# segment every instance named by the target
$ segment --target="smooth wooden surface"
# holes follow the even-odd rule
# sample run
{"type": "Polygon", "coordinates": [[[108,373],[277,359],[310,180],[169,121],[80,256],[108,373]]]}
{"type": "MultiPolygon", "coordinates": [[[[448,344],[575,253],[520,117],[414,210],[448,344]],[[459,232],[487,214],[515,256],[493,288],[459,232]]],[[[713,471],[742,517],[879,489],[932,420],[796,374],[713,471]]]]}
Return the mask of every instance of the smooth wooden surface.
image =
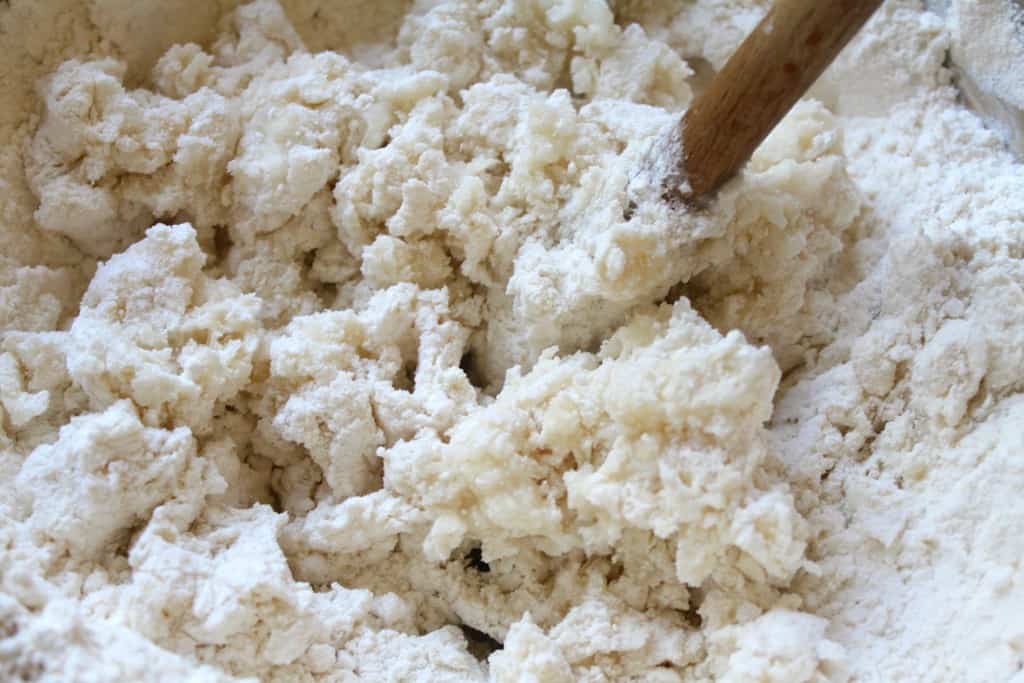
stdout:
{"type": "Polygon", "coordinates": [[[760,143],[815,81],[879,6],[883,0],[777,0],[762,21],[744,41],[722,69],[684,115],[681,122],[682,151],[679,174],[670,181],[687,181],[690,189],[683,193],[683,199],[695,204],[709,197],[745,163],[760,143]]]}

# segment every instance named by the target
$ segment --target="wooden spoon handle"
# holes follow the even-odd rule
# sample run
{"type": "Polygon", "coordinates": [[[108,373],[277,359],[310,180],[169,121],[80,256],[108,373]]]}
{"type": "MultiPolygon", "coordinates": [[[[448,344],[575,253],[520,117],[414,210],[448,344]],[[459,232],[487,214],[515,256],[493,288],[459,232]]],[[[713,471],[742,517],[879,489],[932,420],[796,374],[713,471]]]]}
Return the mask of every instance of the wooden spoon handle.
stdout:
{"type": "Polygon", "coordinates": [[[680,159],[680,177],[689,182],[689,191],[683,191],[684,199],[699,200],[712,194],[747,161],[760,143],[815,81],[884,0],[777,0],[767,14],[687,111],[681,120],[682,155],[680,159]]]}

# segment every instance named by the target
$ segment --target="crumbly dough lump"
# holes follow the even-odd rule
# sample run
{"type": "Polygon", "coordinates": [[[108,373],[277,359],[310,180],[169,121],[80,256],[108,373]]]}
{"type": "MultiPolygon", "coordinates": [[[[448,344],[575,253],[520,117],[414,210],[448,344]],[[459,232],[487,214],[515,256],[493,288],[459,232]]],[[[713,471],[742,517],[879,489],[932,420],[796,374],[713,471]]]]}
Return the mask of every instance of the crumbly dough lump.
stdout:
{"type": "Polygon", "coordinates": [[[156,4],[96,1],[0,7],[1,80],[15,96],[0,115],[0,417],[0,679],[26,681],[697,681],[998,680],[1024,662],[1020,481],[1024,327],[1020,237],[1024,234],[1024,174],[995,136],[958,105],[942,64],[948,31],[913,2],[893,0],[705,212],[687,212],[661,199],[659,147],[704,81],[763,12],[767,3],[708,0],[676,4],[590,0],[424,0],[335,8],[308,0],[168,4],[165,25],[141,41],[138,22],[155,22],[156,4]]]}

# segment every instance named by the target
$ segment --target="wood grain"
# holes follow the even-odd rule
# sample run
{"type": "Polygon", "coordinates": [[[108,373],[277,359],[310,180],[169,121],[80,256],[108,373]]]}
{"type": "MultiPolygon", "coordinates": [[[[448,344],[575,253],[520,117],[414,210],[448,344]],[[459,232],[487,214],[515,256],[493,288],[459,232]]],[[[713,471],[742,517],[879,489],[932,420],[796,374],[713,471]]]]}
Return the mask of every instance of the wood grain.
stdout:
{"type": "Polygon", "coordinates": [[[668,192],[676,192],[682,180],[688,181],[689,191],[683,191],[683,199],[691,203],[700,203],[710,196],[748,160],[756,148],[821,74],[884,0],[778,0],[684,115],[680,124],[682,151],[678,176],[669,179],[676,184],[668,192]]]}

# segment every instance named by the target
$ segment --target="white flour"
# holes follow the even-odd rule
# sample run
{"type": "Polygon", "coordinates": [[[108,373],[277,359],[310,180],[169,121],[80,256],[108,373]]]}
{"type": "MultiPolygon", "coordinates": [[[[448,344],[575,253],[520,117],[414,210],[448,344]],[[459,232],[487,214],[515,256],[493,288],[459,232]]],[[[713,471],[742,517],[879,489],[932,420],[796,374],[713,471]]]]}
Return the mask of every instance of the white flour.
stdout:
{"type": "Polygon", "coordinates": [[[637,172],[649,150],[764,11],[765,2],[708,0],[683,3],[532,0],[238,3],[11,1],[0,18],[0,407],[0,679],[20,681],[883,681],[1017,681],[1024,666],[1024,399],[1024,170],[996,135],[959,104],[943,61],[953,33],[913,1],[891,0],[725,190],[708,216],[674,214],[637,172]]]}

